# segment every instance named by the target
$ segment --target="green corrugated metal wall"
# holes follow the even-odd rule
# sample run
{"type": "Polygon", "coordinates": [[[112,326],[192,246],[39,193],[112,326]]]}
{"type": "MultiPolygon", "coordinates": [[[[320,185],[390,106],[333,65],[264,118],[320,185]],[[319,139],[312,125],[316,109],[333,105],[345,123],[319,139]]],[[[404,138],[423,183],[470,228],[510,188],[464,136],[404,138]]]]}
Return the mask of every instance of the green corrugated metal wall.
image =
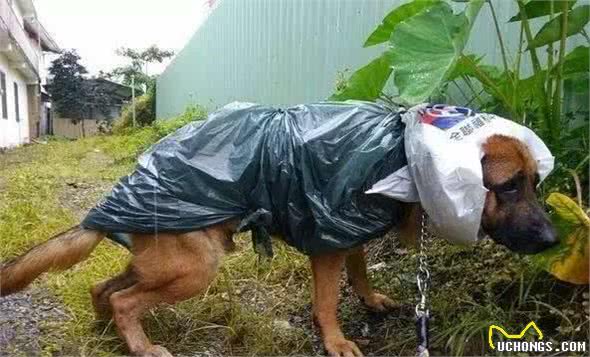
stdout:
{"type": "MultiPolygon", "coordinates": [[[[383,47],[362,49],[362,44],[368,35],[390,10],[406,1],[392,0],[222,0],[218,7],[201,27],[160,77],[157,84],[157,113],[159,118],[166,118],[182,112],[188,104],[197,103],[212,109],[235,100],[256,102],[277,105],[288,105],[322,100],[329,96],[333,91],[338,72],[347,69],[354,70],[382,52],[383,47]]],[[[486,63],[500,64],[500,53],[487,5],[478,18],[469,47],[478,54],[486,53],[486,63]]],[[[498,18],[505,19],[516,12],[512,1],[495,2],[498,18]]],[[[518,39],[518,24],[503,24],[503,31],[516,35],[506,36],[507,46],[514,47],[518,39]]]]}

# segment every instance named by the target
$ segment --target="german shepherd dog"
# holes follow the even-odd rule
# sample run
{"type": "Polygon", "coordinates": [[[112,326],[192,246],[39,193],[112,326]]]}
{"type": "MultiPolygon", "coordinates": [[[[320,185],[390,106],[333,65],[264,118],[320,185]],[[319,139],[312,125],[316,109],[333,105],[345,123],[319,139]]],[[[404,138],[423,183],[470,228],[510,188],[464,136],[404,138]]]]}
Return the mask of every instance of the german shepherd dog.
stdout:
{"type": "MultiPolygon", "coordinates": [[[[113,319],[119,334],[126,342],[130,353],[142,356],[171,356],[165,348],[151,343],[143,330],[140,319],[147,310],[161,303],[173,304],[204,292],[215,276],[224,255],[234,248],[232,237],[238,225],[236,220],[184,234],[159,234],[158,240],[154,235],[132,234],[132,261],[126,270],[113,278],[95,285],[91,290],[92,300],[97,317],[101,319],[113,319]]],[[[556,243],[556,233],[544,211],[537,202],[535,191],[538,180],[536,163],[525,144],[513,138],[497,135],[490,137],[484,145],[485,155],[481,161],[484,175],[484,184],[488,189],[480,229],[497,242],[516,252],[528,254],[542,251],[556,243]]],[[[385,311],[395,304],[390,298],[373,290],[367,278],[366,264],[363,247],[310,257],[313,279],[313,320],[319,327],[327,354],[335,356],[362,356],[361,350],[354,343],[346,339],[339,325],[337,310],[341,272],[345,267],[354,291],[370,309],[385,311]]],[[[75,227],[31,249],[23,255],[4,264],[0,271],[0,296],[11,294],[24,288],[42,273],[51,270],[65,270],[86,259],[101,240],[105,237],[105,233],[75,227]]],[[[420,206],[407,204],[405,221],[400,223],[400,240],[411,241],[417,237],[421,213],[420,206]]]]}

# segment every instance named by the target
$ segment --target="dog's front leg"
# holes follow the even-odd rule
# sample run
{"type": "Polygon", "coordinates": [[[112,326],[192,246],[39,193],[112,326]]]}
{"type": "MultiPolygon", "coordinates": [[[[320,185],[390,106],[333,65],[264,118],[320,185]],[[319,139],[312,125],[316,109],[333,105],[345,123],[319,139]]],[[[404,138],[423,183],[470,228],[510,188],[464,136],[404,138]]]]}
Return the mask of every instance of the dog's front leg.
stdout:
{"type": "Polygon", "coordinates": [[[339,297],[340,278],[345,259],[346,252],[339,252],[311,257],[311,263],[313,275],[314,294],[313,295],[313,310],[314,320],[321,330],[324,345],[328,353],[332,356],[343,356],[347,357],[362,356],[361,352],[354,342],[346,340],[340,328],[337,316],[337,309],[339,297]]]}
{"type": "Polygon", "coordinates": [[[382,312],[395,307],[395,303],[385,295],[373,291],[372,287],[368,279],[365,253],[362,246],[351,251],[349,255],[346,258],[346,266],[347,274],[354,291],[362,300],[366,306],[373,310],[382,312]]]}

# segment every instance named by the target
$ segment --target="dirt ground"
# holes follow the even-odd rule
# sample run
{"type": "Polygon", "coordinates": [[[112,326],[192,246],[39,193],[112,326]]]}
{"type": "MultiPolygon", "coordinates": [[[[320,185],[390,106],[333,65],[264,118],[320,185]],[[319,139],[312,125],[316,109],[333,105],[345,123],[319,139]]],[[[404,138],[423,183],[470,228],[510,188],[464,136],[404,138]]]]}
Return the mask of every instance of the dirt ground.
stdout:
{"type": "MultiPolygon", "coordinates": [[[[65,322],[68,318],[62,303],[44,287],[36,287],[35,288],[0,299],[0,356],[13,356],[17,355],[28,356],[40,355],[44,349],[42,339],[46,336],[51,335],[56,326],[65,322]]],[[[51,336],[55,338],[60,336],[51,336]]]]}

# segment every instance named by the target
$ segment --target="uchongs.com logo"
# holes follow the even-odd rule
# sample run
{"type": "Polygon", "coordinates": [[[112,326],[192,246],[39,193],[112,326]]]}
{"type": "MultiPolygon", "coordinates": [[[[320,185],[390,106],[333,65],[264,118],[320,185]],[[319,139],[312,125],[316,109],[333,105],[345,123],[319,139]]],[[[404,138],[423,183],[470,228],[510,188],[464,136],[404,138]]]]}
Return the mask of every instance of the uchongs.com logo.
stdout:
{"type": "Polygon", "coordinates": [[[499,352],[587,352],[587,342],[583,341],[567,341],[557,342],[544,340],[544,335],[535,322],[531,320],[520,333],[514,334],[507,333],[505,329],[497,325],[490,325],[488,331],[488,340],[490,348],[499,352]],[[536,341],[532,341],[525,339],[528,334],[536,337],[536,341]],[[499,340],[498,336],[503,336],[505,339],[499,340]]]}

